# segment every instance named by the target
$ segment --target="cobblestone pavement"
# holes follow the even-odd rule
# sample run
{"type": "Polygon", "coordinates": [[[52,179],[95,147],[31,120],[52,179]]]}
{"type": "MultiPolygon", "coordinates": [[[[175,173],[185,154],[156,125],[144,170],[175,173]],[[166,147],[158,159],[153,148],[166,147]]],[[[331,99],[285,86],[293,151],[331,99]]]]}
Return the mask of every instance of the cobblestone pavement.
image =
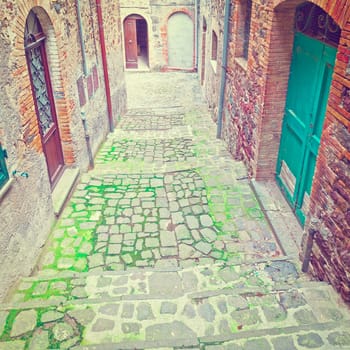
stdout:
{"type": "Polygon", "coordinates": [[[243,350],[350,349],[350,314],[347,306],[341,303],[332,288],[324,283],[311,281],[299,271],[299,263],[287,256],[275,237],[252,191],[243,164],[232,160],[221,141],[215,139],[215,127],[203,102],[195,75],[179,73],[132,73],[127,76],[129,96],[129,111],[121,120],[114,133],[110,134],[95,159],[96,168],[83,176],[52,233],[34,275],[21,280],[18,287],[5,304],[0,305],[0,350],[25,349],[177,349],[214,350],[224,349],[243,350]]]}

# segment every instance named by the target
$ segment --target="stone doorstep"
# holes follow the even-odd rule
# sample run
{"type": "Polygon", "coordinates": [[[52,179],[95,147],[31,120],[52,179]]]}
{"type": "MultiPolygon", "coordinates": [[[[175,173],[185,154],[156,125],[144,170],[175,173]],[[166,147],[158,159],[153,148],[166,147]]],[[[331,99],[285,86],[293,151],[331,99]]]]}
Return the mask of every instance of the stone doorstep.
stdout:
{"type": "Polygon", "coordinates": [[[301,243],[303,234],[303,230],[286,200],[274,181],[260,181],[252,180],[251,185],[261,207],[272,229],[273,233],[284,253],[289,256],[292,256],[299,260],[299,255],[301,248],[301,243]]]}
{"type": "Polygon", "coordinates": [[[79,168],[66,168],[60,179],[54,189],[52,193],[52,198],[53,202],[54,212],[57,218],[59,216],[70,194],[74,187],[79,175],[79,168]]]}

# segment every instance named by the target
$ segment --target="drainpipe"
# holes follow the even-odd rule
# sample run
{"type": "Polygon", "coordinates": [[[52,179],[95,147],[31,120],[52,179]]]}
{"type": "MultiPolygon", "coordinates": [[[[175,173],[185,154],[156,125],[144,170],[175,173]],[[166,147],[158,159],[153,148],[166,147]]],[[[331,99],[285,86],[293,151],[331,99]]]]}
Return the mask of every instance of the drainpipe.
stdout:
{"type": "Polygon", "coordinates": [[[84,39],[83,34],[83,28],[81,14],[80,1],[78,0],[76,0],[76,9],[78,22],[79,34],[82,53],[83,72],[85,77],[88,75],[87,65],[86,54],[84,39]]]}
{"type": "Polygon", "coordinates": [[[103,67],[104,77],[105,89],[107,104],[107,110],[108,116],[110,133],[114,130],[113,118],[111,98],[110,85],[109,81],[108,66],[106,51],[104,31],[103,22],[102,9],[101,4],[101,0],[96,0],[96,7],[98,24],[99,32],[100,43],[102,63],[103,67]]]}
{"type": "Polygon", "coordinates": [[[198,28],[199,28],[198,23],[199,19],[198,14],[198,0],[195,0],[195,70],[198,71],[198,52],[199,48],[198,37],[199,33],[198,28]]]}
{"type": "Polygon", "coordinates": [[[231,9],[231,0],[226,0],[225,7],[224,30],[223,46],[222,63],[221,81],[220,92],[219,106],[218,111],[217,134],[217,138],[221,138],[222,126],[222,119],[224,100],[224,96],[226,81],[227,59],[227,55],[229,40],[228,29],[229,31],[229,24],[231,9]]]}

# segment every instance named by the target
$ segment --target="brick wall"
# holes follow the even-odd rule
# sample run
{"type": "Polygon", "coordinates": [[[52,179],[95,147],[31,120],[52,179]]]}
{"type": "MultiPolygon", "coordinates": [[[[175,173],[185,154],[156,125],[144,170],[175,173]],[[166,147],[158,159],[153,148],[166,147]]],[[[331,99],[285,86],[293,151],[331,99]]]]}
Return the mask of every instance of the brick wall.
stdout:
{"type": "MultiPolygon", "coordinates": [[[[75,4],[74,0],[65,3],[57,13],[48,0],[9,0],[4,2],[0,8],[0,48],[2,53],[0,68],[1,78],[0,85],[2,93],[0,97],[0,141],[3,147],[7,149],[9,157],[6,161],[11,178],[6,192],[0,188],[0,263],[2,267],[0,274],[0,301],[18,276],[29,274],[44,243],[55,219],[53,210],[52,197],[46,162],[41,141],[24,50],[24,31],[26,18],[31,8],[37,14],[46,37],[46,50],[64,156],[64,161],[67,166],[78,166],[83,172],[88,166],[88,156],[80,114],[84,112],[88,122],[88,130],[91,136],[92,150],[96,151],[108,132],[107,108],[97,22],[95,2],[82,2],[82,16],[88,73],[84,76],[75,4]],[[80,107],[77,85],[78,78],[82,78],[86,101],[85,105],[80,107]],[[28,172],[29,178],[11,176],[14,170],[28,172]],[[93,88],[88,95],[88,82],[93,82],[93,88]],[[94,70],[94,79],[90,80],[94,70]]],[[[116,123],[118,115],[125,109],[126,100],[122,58],[120,22],[120,14],[117,1],[111,0],[103,0],[102,5],[105,18],[105,31],[111,90],[113,101],[113,116],[116,123]]]]}
{"type": "MultiPolygon", "coordinates": [[[[230,41],[223,121],[223,136],[233,157],[244,161],[249,169],[249,173],[258,180],[274,180],[275,171],[285,105],[294,34],[293,25],[295,10],[300,1],[267,1],[253,0],[248,56],[245,60],[242,56],[242,26],[239,18],[242,4],[240,0],[233,0],[234,9],[231,19],[230,41]]],[[[347,20],[350,13],[350,1],[320,1],[314,1],[333,17],[342,30],[330,93],[311,195],[311,202],[304,229],[305,233],[309,230],[311,219],[317,219],[319,232],[316,236],[311,263],[311,273],[323,280],[329,281],[341,294],[345,300],[350,301],[350,169],[350,71],[349,66],[350,24],[347,20]]],[[[207,94],[215,88],[206,87],[207,94]]],[[[217,85],[217,81],[210,83],[207,79],[207,84],[217,85]]],[[[205,74],[211,69],[206,67],[205,74]]]]}

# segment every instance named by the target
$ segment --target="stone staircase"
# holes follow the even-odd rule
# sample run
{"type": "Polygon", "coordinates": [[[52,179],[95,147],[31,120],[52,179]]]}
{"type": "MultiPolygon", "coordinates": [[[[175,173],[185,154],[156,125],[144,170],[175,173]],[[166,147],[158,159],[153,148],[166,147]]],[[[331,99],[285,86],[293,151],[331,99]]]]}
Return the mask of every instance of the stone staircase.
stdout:
{"type": "Polygon", "coordinates": [[[152,269],[79,273],[60,272],[51,276],[37,276],[22,279],[17,291],[7,303],[0,305],[0,349],[165,349],[285,349],[336,349],[350,346],[347,336],[350,325],[350,316],[346,307],[340,308],[334,298],[334,292],[327,284],[310,281],[296,270],[294,263],[286,259],[274,259],[269,261],[234,265],[229,266],[224,264],[198,265],[190,268],[152,269]]]}
{"type": "MultiPolygon", "coordinates": [[[[0,305],[0,350],[87,349],[144,349],[241,350],[350,349],[350,314],[347,306],[340,302],[332,288],[325,283],[311,281],[299,271],[296,252],[291,248],[287,254],[274,235],[252,190],[243,164],[232,160],[221,141],[215,138],[215,129],[201,101],[196,77],[189,75],[177,75],[178,82],[170,86],[166,76],[160,74],[166,92],[176,86],[182,91],[180,104],[179,95],[159,97],[162,91],[158,83],[148,79],[137,81],[137,88],[149,94],[142,97],[135,91],[135,99],[143,101],[147,107],[131,109],[101,148],[95,160],[96,168],[81,177],[80,182],[51,234],[36,270],[31,277],[22,278],[11,297],[0,305]],[[149,108],[156,100],[171,107],[149,108]],[[153,83],[155,90],[148,91],[153,83]]],[[[273,205],[270,209],[277,217],[279,208],[273,205]]]]}

